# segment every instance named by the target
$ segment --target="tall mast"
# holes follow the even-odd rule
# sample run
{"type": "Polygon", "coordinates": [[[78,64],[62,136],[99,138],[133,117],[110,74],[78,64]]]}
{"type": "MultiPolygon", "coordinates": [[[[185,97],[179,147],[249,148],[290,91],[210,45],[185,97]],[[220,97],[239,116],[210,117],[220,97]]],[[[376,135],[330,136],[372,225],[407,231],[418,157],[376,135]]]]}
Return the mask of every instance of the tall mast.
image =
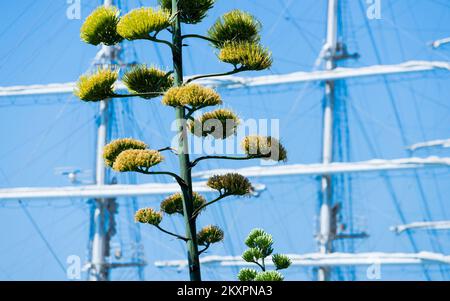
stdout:
{"type": "MultiPolygon", "coordinates": [[[[332,175],[324,174],[321,179],[321,199],[319,225],[320,228],[318,237],[319,245],[319,253],[326,254],[332,252],[332,214],[331,210],[332,202],[332,175]]],[[[323,164],[330,164],[333,160],[333,115],[335,95],[333,79],[325,82],[325,94],[323,116],[323,141],[322,160],[323,164]]],[[[327,34],[325,47],[326,51],[326,62],[325,66],[326,70],[331,70],[336,68],[335,58],[337,47],[337,28],[338,0],[328,0],[327,27],[327,34]]],[[[330,271],[328,267],[319,267],[317,276],[319,281],[327,281],[330,277],[330,271]]]]}
{"type": "MultiPolygon", "coordinates": [[[[106,257],[108,256],[110,239],[108,232],[108,227],[110,224],[107,219],[108,215],[108,204],[111,199],[95,199],[94,226],[94,234],[91,247],[91,263],[89,273],[89,280],[94,281],[107,281],[109,278],[109,268],[106,261],[106,257]]],[[[96,161],[96,177],[95,179],[96,185],[101,186],[107,184],[106,170],[102,154],[103,149],[107,142],[109,131],[109,115],[108,100],[102,100],[99,105],[99,116],[97,132],[96,161]]],[[[112,64],[114,50],[113,46],[109,46],[103,45],[101,50],[103,54],[103,66],[106,67],[112,64]]],[[[108,7],[113,5],[113,0],[104,0],[104,6],[108,7]]]]}

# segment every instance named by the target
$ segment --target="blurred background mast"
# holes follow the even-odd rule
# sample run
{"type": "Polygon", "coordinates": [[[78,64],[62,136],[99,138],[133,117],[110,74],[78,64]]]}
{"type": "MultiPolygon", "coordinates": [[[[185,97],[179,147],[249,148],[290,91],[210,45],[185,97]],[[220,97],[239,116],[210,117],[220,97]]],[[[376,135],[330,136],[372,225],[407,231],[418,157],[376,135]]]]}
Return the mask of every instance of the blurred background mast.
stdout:
{"type": "MultiPolygon", "coordinates": [[[[110,245],[110,229],[113,225],[112,220],[115,216],[109,208],[114,201],[110,199],[96,199],[92,226],[93,233],[91,249],[91,256],[88,274],[91,281],[105,281],[109,280],[110,268],[105,258],[108,257],[110,245]]],[[[109,132],[109,115],[108,100],[104,100],[99,103],[99,113],[97,125],[97,139],[95,183],[100,186],[108,184],[107,173],[102,155],[103,149],[108,140],[109,132]]],[[[114,46],[101,45],[100,55],[97,55],[95,64],[107,68],[112,66],[115,53],[119,49],[114,46]]],[[[113,0],[104,0],[104,6],[107,7],[113,6],[113,0]]]]}
{"type": "MultiPolygon", "coordinates": [[[[332,208],[332,179],[331,175],[324,174],[321,179],[321,199],[319,223],[319,234],[318,236],[320,253],[325,254],[332,252],[332,208]]],[[[323,114],[323,141],[322,160],[323,164],[330,164],[333,160],[332,156],[333,154],[333,126],[334,120],[333,116],[335,93],[334,80],[329,80],[325,82],[325,94],[323,114]]],[[[332,70],[336,68],[335,59],[337,48],[338,0],[328,0],[326,43],[324,47],[325,53],[325,66],[326,70],[332,70]]],[[[326,281],[330,279],[330,271],[328,267],[319,267],[317,277],[319,281],[326,281]]]]}

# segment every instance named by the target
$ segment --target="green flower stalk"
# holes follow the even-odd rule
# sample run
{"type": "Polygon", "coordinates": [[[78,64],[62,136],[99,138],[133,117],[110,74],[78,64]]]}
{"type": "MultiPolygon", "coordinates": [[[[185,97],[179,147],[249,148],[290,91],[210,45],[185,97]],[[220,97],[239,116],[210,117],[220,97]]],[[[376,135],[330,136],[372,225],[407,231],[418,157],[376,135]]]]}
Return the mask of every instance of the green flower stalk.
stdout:
{"type": "Polygon", "coordinates": [[[112,168],[116,171],[122,172],[141,171],[141,170],[146,171],[150,168],[162,162],[164,158],[158,151],[154,150],[148,150],[130,149],[121,152],[116,158],[113,164],[112,168]]]}
{"type": "Polygon", "coordinates": [[[228,42],[224,44],[219,53],[218,57],[221,61],[232,64],[235,68],[247,70],[255,70],[255,71],[267,69],[271,67],[272,63],[271,53],[268,50],[257,43],[244,41],[245,42],[228,42]]]}
{"type": "Polygon", "coordinates": [[[248,248],[242,255],[242,257],[246,262],[253,263],[259,267],[261,271],[259,272],[254,269],[245,268],[240,270],[238,274],[238,279],[241,281],[284,281],[284,276],[277,271],[288,268],[291,264],[291,260],[286,255],[278,254],[272,255],[273,251],[273,241],[272,236],[261,229],[254,229],[249,234],[245,241],[248,248]],[[268,257],[270,257],[276,269],[271,271],[266,270],[266,261],[268,257]]]}
{"type": "Polygon", "coordinates": [[[143,94],[142,98],[149,99],[154,98],[159,96],[159,95],[150,93],[155,92],[159,92],[163,93],[173,86],[173,76],[165,72],[154,67],[148,67],[145,65],[140,65],[134,67],[123,75],[123,81],[127,88],[131,91],[137,94],[143,94]],[[146,93],[149,93],[147,96],[146,93]]]}
{"type": "Polygon", "coordinates": [[[215,22],[213,26],[208,31],[208,36],[211,40],[214,46],[220,48],[229,42],[241,42],[258,43],[260,39],[259,33],[261,29],[261,23],[248,13],[238,10],[234,10],[225,14],[215,22]]]}
{"type": "MultiPolygon", "coordinates": [[[[215,0],[179,0],[178,4],[179,16],[181,22],[189,24],[195,24],[200,22],[206,17],[207,11],[211,9],[214,6],[215,0]]],[[[162,8],[172,11],[172,0],[158,0],[162,8]]]]}
{"type": "Polygon", "coordinates": [[[153,33],[157,33],[169,27],[170,25],[170,12],[166,10],[156,10],[152,8],[139,8],[131,11],[127,14],[121,18],[117,26],[117,31],[119,35],[128,40],[147,39],[153,33]]]}
{"type": "MultiPolygon", "coordinates": [[[[208,36],[189,34],[182,35],[182,23],[193,24],[199,23],[213,6],[215,0],[159,0],[160,7],[156,9],[146,7],[135,9],[120,18],[117,8],[99,7],[86,19],[79,34],[85,42],[96,45],[100,44],[113,45],[125,39],[130,40],[140,39],[170,46],[173,71],[166,72],[143,64],[133,67],[122,76],[122,81],[132,94],[115,94],[114,85],[118,78],[118,72],[110,69],[99,69],[94,73],[81,76],[74,91],[79,98],[85,101],[98,101],[113,98],[138,97],[149,99],[162,96],[161,103],[174,108],[177,127],[178,145],[174,147],[164,147],[157,150],[150,149],[146,143],[131,138],[117,139],[105,146],[103,156],[107,166],[118,172],[136,172],[147,175],[163,175],[172,177],[179,186],[180,191],[167,197],[160,203],[160,211],[150,208],[142,208],[135,213],[135,222],[148,224],[165,233],[185,242],[186,246],[190,280],[201,281],[200,255],[212,245],[224,240],[224,232],[218,226],[208,225],[197,232],[197,217],[209,206],[227,197],[249,195],[253,193],[253,188],[249,180],[241,175],[233,173],[213,176],[207,181],[207,185],[216,191],[216,197],[209,200],[193,190],[192,169],[201,161],[209,159],[242,160],[257,158],[281,160],[286,159],[286,152],[276,139],[269,137],[247,137],[242,144],[247,156],[200,156],[192,161],[188,152],[187,138],[189,134],[210,138],[225,139],[235,134],[240,121],[237,115],[230,110],[222,108],[207,112],[195,119],[194,114],[205,107],[221,105],[223,100],[215,90],[194,83],[197,79],[229,75],[250,70],[261,70],[269,68],[272,62],[270,52],[259,44],[259,33],[261,26],[255,18],[247,13],[236,10],[227,13],[214,24],[208,32],[208,36]],[[234,66],[233,70],[217,74],[205,74],[183,79],[183,48],[189,45],[183,41],[189,38],[199,38],[210,42],[219,49],[218,59],[234,66]],[[185,234],[181,235],[162,228],[163,215],[180,215],[184,222],[185,234]],[[179,173],[152,168],[165,160],[161,153],[166,151],[177,156],[179,163],[179,173]],[[172,35],[171,41],[158,38],[159,33],[166,29],[172,35]]],[[[251,248],[242,255],[264,267],[264,258],[271,255],[271,237],[262,233],[252,234],[251,248]]],[[[256,280],[276,280],[276,273],[259,273],[251,269],[241,270],[239,279],[256,280]]],[[[276,268],[286,268],[290,262],[288,258],[272,255],[276,268]]]]}
{"type": "Polygon", "coordinates": [[[102,43],[109,46],[114,45],[122,41],[123,39],[117,32],[117,26],[119,22],[119,10],[115,7],[105,7],[101,6],[92,12],[86,19],[81,28],[80,32],[80,36],[81,40],[89,44],[96,45],[102,43]]]}
{"type": "MultiPolygon", "coordinates": [[[[174,214],[178,214],[182,215],[184,214],[183,210],[182,195],[181,193],[176,193],[172,195],[171,195],[161,202],[160,207],[163,212],[170,215],[174,214]]],[[[193,195],[193,204],[194,210],[198,209],[206,203],[206,201],[204,197],[198,193],[194,192],[193,195]]]]}
{"type": "Polygon", "coordinates": [[[117,71],[113,71],[109,69],[103,69],[99,68],[95,73],[80,76],[75,89],[74,94],[82,100],[89,102],[89,101],[93,102],[100,101],[105,99],[110,98],[115,96],[114,89],[114,85],[117,80],[118,76],[117,71]]]}
{"type": "Polygon", "coordinates": [[[193,108],[199,108],[209,106],[213,106],[222,104],[222,101],[220,95],[212,89],[204,87],[200,85],[194,84],[190,84],[185,86],[175,87],[168,90],[165,94],[162,99],[162,103],[165,105],[175,107],[185,106],[189,106],[193,108]]]}
{"type": "Polygon", "coordinates": [[[278,161],[287,161],[287,152],[283,145],[275,138],[268,136],[248,136],[243,139],[242,144],[242,148],[248,156],[255,156],[260,157],[264,159],[278,161]]]}
{"type": "Polygon", "coordinates": [[[107,166],[112,167],[118,155],[123,151],[132,149],[137,150],[143,150],[148,148],[147,144],[141,141],[135,139],[129,138],[118,139],[113,141],[105,146],[103,150],[103,157],[107,166]]]}
{"type": "Polygon", "coordinates": [[[217,139],[225,139],[232,135],[236,134],[236,129],[240,122],[239,117],[235,113],[230,110],[226,109],[217,109],[217,110],[210,112],[205,113],[200,117],[190,122],[189,126],[191,133],[197,136],[201,137],[205,137],[210,135],[217,139]]]}

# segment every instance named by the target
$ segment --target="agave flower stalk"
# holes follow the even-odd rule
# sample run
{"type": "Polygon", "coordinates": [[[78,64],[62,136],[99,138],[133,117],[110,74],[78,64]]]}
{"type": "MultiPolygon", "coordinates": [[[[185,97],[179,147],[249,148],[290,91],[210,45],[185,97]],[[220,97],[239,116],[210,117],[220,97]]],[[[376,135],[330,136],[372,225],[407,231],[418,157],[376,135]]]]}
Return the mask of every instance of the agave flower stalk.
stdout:
{"type": "Polygon", "coordinates": [[[201,273],[199,256],[208,250],[212,244],[218,243],[224,239],[224,233],[217,225],[208,225],[197,231],[197,218],[206,208],[227,197],[252,195],[253,189],[249,179],[235,173],[213,176],[207,182],[207,186],[216,191],[217,196],[209,201],[203,196],[193,191],[191,171],[201,161],[210,159],[233,160],[247,160],[257,158],[280,161],[286,160],[286,151],[277,139],[271,137],[249,136],[244,139],[241,146],[246,155],[236,156],[221,155],[209,156],[201,156],[191,160],[188,150],[188,135],[225,139],[235,134],[240,121],[238,116],[230,110],[222,108],[202,114],[198,119],[192,115],[200,109],[223,104],[220,95],[214,90],[191,82],[201,78],[232,74],[245,71],[268,69],[272,62],[269,51],[259,44],[259,36],[260,24],[250,14],[235,10],[226,14],[213,25],[206,36],[191,34],[182,35],[182,24],[196,24],[202,21],[209,9],[213,7],[215,0],[159,0],[160,8],[141,8],[133,10],[121,17],[119,11],[114,8],[98,8],[86,20],[81,30],[81,36],[85,42],[95,45],[101,44],[111,45],[124,40],[146,40],[168,45],[172,53],[172,71],[167,72],[152,66],[138,65],[125,72],[122,79],[130,94],[117,94],[113,89],[119,74],[113,69],[99,69],[95,73],[81,76],[74,92],[82,101],[93,102],[111,98],[138,97],[150,101],[162,95],[162,104],[174,108],[178,131],[178,143],[175,148],[169,147],[153,149],[146,143],[130,138],[118,139],[109,143],[104,149],[105,164],[118,172],[136,172],[148,175],[163,175],[174,178],[181,190],[161,202],[160,211],[150,208],[142,208],[136,212],[135,221],[147,224],[186,243],[189,267],[190,280],[201,281],[201,273]],[[219,59],[234,66],[233,70],[224,73],[199,75],[184,82],[183,75],[183,47],[187,46],[182,41],[188,38],[198,38],[208,41],[218,52],[219,59]],[[169,231],[161,226],[165,215],[177,215],[182,215],[185,225],[185,234],[180,234],[169,231]],[[164,163],[164,151],[169,155],[177,155],[179,163],[179,172],[153,170],[154,166],[164,163]],[[168,30],[173,37],[170,41],[158,39],[158,33],[163,30],[168,30]],[[225,130],[219,133],[217,129],[225,130]]]}
{"type": "MultiPolygon", "coordinates": [[[[196,222],[192,218],[194,210],[193,203],[192,178],[190,167],[190,160],[188,152],[187,137],[187,130],[184,121],[186,117],[186,110],[184,106],[179,106],[175,108],[178,125],[179,138],[178,145],[178,154],[180,170],[180,176],[187,185],[182,191],[182,199],[185,225],[186,237],[188,239],[187,244],[189,271],[191,281],[201,281],[201,275],[199,253],[196,231],[196,222]]],[[[179,0],[172,0],[172,15],[174,16],[172,22],[172,52],[174,76],[174,85],[178,87],[183,85],[183,62],[181,26],[181,19],[179,11],[179,0]]]]}

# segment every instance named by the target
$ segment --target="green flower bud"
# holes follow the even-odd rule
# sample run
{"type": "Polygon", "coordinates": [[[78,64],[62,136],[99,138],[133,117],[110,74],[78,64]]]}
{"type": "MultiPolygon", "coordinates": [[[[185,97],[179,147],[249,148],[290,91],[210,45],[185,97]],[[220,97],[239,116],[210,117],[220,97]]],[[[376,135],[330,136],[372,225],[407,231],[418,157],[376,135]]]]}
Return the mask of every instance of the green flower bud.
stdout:
{"type": "Polygon", "coordinates": [[[217,109],[217,110],[203,114],[201,117],[189,123],[189,127],[192,133],[193,134],[200,137],[210,135],[217,139],[225,139],[230,136],[236,133],[236,129],[240,122],[239,118],[235,113],[230,110],[226,109],[217,109]]]}
{"type": "Polygon", "coordinates": [[[124,138],[122,139],[118,139],[111,142],[104,147],[103,152],[103,157],[107,166],[112,167],[118,155],[122,152],[126,150],[132,149],[141,150],[148,148],[147,144],[141,141],[130,138],[124,138]]]}
{"type": "Polygon", "coordinates": [[[235,173],[230,173],[223,175],[215,175],[209,178],[207,182],[207,186],[218,191],[222,194],[237,195],[245,195],[249,194],[254,190],[249,180],[245,177],[239,174],[235,173]]]}
{"type": "Polygon", "coordinates": [[[150,208],[143,208],[138,210],[135,214],[135,220],[136,222],[150,224],[155,226],[159,225],[162,220],[162,215],[160,212],[156,212],[154,209],[150,208]]]}
{"type": "MultiPolygon", "coordinates": [[[[179,14],[181,22],[189,24],[195,24],[200,22],[206,15],[207,11],[213,7],[215,0],[179,0],[179,14]]],[[[170,11],[172,10],[172,0],[159,0],[161,7],[170,11]]]]}
{"type": "Polygon", "coordinates": [[[218,227],[213,225],[209,225],[207,226],[206,226],[198,232],[197,237],[197,241],[199,245],[207,245],[215,243],[222,241],[224,237],[224,232],[218,227]]]}
{"type": "Polygon", "coordinates": [[[124,16],[122,17],[117,26],[117,31],[124,39],[130,40],[145,39],[149,37],[151,33],[155,32],[156,33],[170,26],[170,12],[166,10],[155,10],[152,8],[148,8],[144,7],[142,8],[134,9],[124,16]]]}
{"type": "Polygon", "coordinates": [[[80,36],[83,41],[89,44],[96,45],[102,43],[109,46],[114,45],[122,41],[123,39],[117,32],[117,25],[119,21],[119,10],[115,7],[108,7],[100,6],[91,13],[86,19],[81,28],[80,32],[80,36]]]}
{"type": "Polygon", "coordinates": [[[283,275],[276,271],[267,271],[263,272],[259,272],[254,279],[254,281],[283,281],[284,279],[283,275]]]}
{"type": "Polygon", "coordinates": [[[261,236],[268,235],[263,229],[255,228],[257,229],[254,229],[250,232],[245,241],[245,244],[250,248],[256,248],[255,240],[256,238],[261,236]]]}
{"type": "Polygon", "coordinates": [[[258,273],[256,270],[247,268],[244,268],[240,270],[238,274],[238,280],[241,281],[253,281],[257,275],[258,273]]]}
{"type": "Polygon", "coordinates": [[[166,92],[161,102],[165,105],[174,107],[181,106],[190,106],[194,108],[202,106],[212,106],[221,104],[222,102],[220,95],[212,89],[204,87],[200,85],[194,84],[188,84],[188,85],[177,87],[173,87],[166,92]]]}
{"type": "Polygon", "coordinates": [[[233,10],[221,16],[208,31],[209,38],[216,41],[212,43],[217,47],[220,48],[228,42],[246,42],[257,43],[260,39],[259,32],[261,28],[261,24],[251,14],[238,10],[233,10]]]}
{"type": "MultiPolygon", "coordinates": [[[[173,76],[169,75],[165,72],[154,67],[148,67],[144,65],[140,65],[134,67],[123,76],[123,81],[129,90],[135,93],[166,92],[173,84],[173,76]]],[[[155,94],[156,95],[141,96],[146,99],[150,99],[159,96],[155,94]]]]}
{"type": "Polygon", "coordinates": [[[271,235],[267,234],[265,235],[259,236],[254,239],[254,243],[257,248],[261,251],[264,256],[265,257],[270,256],[268,255],[272,254],[273,250],[272,245],[273,247],[273,240],[271,235]]]}
{"type": "Polygon", "coordinates": [[[218,57],[221,61],[232,64],[234,66],[243,68],[247,70],[263,70],[268,68],[272,65],[272,61],[271,54],[268,50],[257,43],[251,42],[226,42],[220,50],[218,57]]]}
{"type": "MultiPolygon", "coordinates": [[[[182,194],[180,193],[176,193],[168,197],[163,201],[161,203],[161,211],[165,212],[167,214],[171,215],[176,213],[182,215],[184,214],[183,209],[182,194]]],[[[206,201],[204,197],[198,193],[194,192],[193,195],[193,209],[195,210],[197,209],[206,203],[206,201]]]]}
{"type": "Polygon", "coordinates": [[[272,260],[277,270],[280,270],[288,268],[291,264],[291,260],[285,255],[279,254],[275,254],[272,256],[272,260]]]}
{"type": "Polygon", "coordinates": [[[266,233],[264,230],[260,229],[255,229],[251,231],[246,240],[245,243],[249,248],[254,248],[259,250],[263,255],[265,257],[269,256],[273,251],[273,240],[271,235],[266,233]]]}
{"type": "Polygon", "coordinates": [[[286,150],[277,139],[269,136],[246,136],[242,142],[242,147],[245,152],[248,156],[263,156],[264,159],[278,161],[287,161],[287,152],[286,150]]]}
{"type": "Polygon", "coordinates": [[[247,249],[242,255],[242,258],[247,262],[256,262],[260,259],[264,258],[264,256],[260,250],[256,248],[249,248],[251,249],[247,249]]]}
{"type": "Polygon", "coordinates": [[[121,172],[125,172],[147,170],[151,167],[158,164],[163,161],[163,157],[158,151],[154,150],[148,150],[130,149],[121,152],[116,158],[113,164],[112,168],[117,171],[121,172]]]}
{"type": "Polygon", "coordinates": [[[85,101],[98,101],[106,99],[114,96],[114,84],[118,77],[117,71],[113,71],[109,69],[103,69],[99,68],[95,73],[80,76],[75,89],[74,94],[82,100],[85,101]]]}

